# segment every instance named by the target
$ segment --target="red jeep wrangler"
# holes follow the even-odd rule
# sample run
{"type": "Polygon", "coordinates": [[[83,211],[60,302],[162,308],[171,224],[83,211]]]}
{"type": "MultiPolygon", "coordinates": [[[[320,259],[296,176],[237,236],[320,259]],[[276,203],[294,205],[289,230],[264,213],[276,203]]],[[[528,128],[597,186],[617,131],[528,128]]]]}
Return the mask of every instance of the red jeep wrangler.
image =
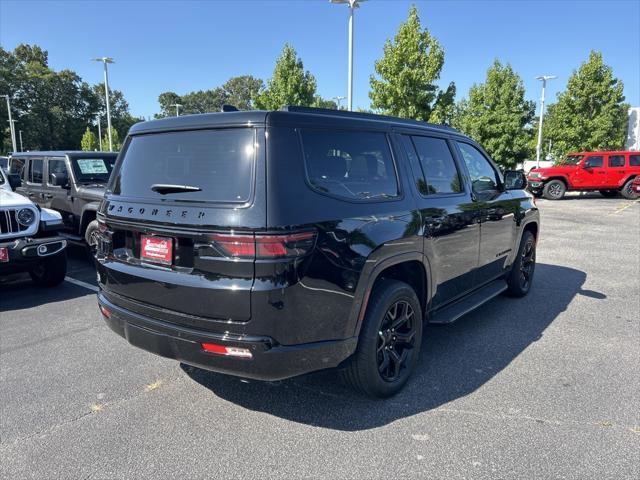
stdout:
{"type": "Polygon", "coordinates": [[[552,200],[562,199],[566,191],[599,191],[604,197],[613,197],[620,193],[626,198],[633,199],[640,197],[640,193],[631,186],[635,177],[640,176],[640,152],[620,151],[608,152],[585,152],[569,154],[565,160],[559,164],[552,167],[532,169],[527,176],[529,190],[536,196],[540,196],[552,200]]]}

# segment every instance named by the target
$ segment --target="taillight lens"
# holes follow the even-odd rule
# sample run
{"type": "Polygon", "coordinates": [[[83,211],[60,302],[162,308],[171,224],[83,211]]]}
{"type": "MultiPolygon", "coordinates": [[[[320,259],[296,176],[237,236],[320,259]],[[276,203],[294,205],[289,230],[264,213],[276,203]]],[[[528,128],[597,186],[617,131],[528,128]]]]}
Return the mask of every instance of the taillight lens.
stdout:
{"type": "Polygon", "coordinates": [[[252,235],[220,234],[214,234],[211,238],[220,251],[226,256],[234,258],[254,258],[259,259],[292,258],[304,255],[312,249],[315,243],[316,232],[310,231],[284,234],[252,235]]]}

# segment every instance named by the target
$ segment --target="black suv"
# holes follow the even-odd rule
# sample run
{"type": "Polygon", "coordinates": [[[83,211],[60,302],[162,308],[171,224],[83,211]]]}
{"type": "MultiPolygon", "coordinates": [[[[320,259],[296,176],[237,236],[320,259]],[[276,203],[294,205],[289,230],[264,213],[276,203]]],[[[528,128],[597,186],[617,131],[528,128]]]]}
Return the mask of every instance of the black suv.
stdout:
{"type": "Polygon", "coordinates": [[[68,239],[85,240],[91,246],[95,246],[97,229],[96,212],[102,199],[111,172],[117,157],[117,153],[105,152],[63,151],[35,151],[12,154],[9,160],[9,173],[19,175],[23,183],[16,190],[42,207],[58,210],[62,215],[68,239]]]}
{"type": "Polygon", "coordinates": [[[481,147],[452,128],[376,115],[288,106],[281,111],[258,111],[192,115],[139,123],[131,128],[98,214],[99,242],[97,253],[100,310],[109,327],[137,347],[202,368],[250,378],[274,380],[337,366],[350,384],[366,394],[383,397],[400,391],[415,366],[422,341],[423,321],[448,323],[502,292],[519,297],[529,292],[534,272],[539,215],[521,172],[501,173],[481,147]]]}

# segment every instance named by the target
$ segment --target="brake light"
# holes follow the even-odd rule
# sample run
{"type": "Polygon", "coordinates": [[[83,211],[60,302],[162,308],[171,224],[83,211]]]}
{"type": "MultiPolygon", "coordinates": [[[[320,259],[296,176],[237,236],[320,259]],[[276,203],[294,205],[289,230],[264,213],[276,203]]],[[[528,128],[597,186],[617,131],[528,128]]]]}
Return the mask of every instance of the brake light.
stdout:
{"type": "Polygon", "coordinates": [[[249,349],[236,347],[226,346],[217,344],[207,343],[202,343],[201,345],[203,350],[207,352],[221,355],[238,357],[241,358],[252,358],[252,355],[249,349]]]}
{"type": "Polygon", "coordinates": [[[304,255],[312,249],[315,243],[315,232],[308,231],[287,234],[251,235],[221,234],[215,234],[211,237],[215,244],[224,255],[234,258],[252,258],[261,259],[292,258],[304,255]]]}

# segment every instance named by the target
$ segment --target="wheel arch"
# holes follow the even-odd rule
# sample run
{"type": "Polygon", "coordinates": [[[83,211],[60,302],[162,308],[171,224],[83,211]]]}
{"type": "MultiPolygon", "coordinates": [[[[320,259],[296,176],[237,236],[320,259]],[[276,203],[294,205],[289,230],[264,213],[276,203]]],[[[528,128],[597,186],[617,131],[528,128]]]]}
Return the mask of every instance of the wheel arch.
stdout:
{"type": "Polygon", "coordinates": [[[81,215],[81,219],[78,234],[84,236],[87,227],[90,222],[96,219],[97,212],[99,207],[99,203],[94,202],[88,204],[83,207],[81,215]]]}
{"type": "Polygon", "coordinates": [[[429,263],[425,256],[420,252],[408,252],[388,258],[377,263],[368,274],[364,274],[366,278],[359,296],[360,301],[356,302],[352,313],[355,317],[354,337],[359,335],[371,294],[377,282],[383,279],[396,279],[404,282],[413,287],[420,301],[424,317],[431,294],[431,275],[429,263]]]}

